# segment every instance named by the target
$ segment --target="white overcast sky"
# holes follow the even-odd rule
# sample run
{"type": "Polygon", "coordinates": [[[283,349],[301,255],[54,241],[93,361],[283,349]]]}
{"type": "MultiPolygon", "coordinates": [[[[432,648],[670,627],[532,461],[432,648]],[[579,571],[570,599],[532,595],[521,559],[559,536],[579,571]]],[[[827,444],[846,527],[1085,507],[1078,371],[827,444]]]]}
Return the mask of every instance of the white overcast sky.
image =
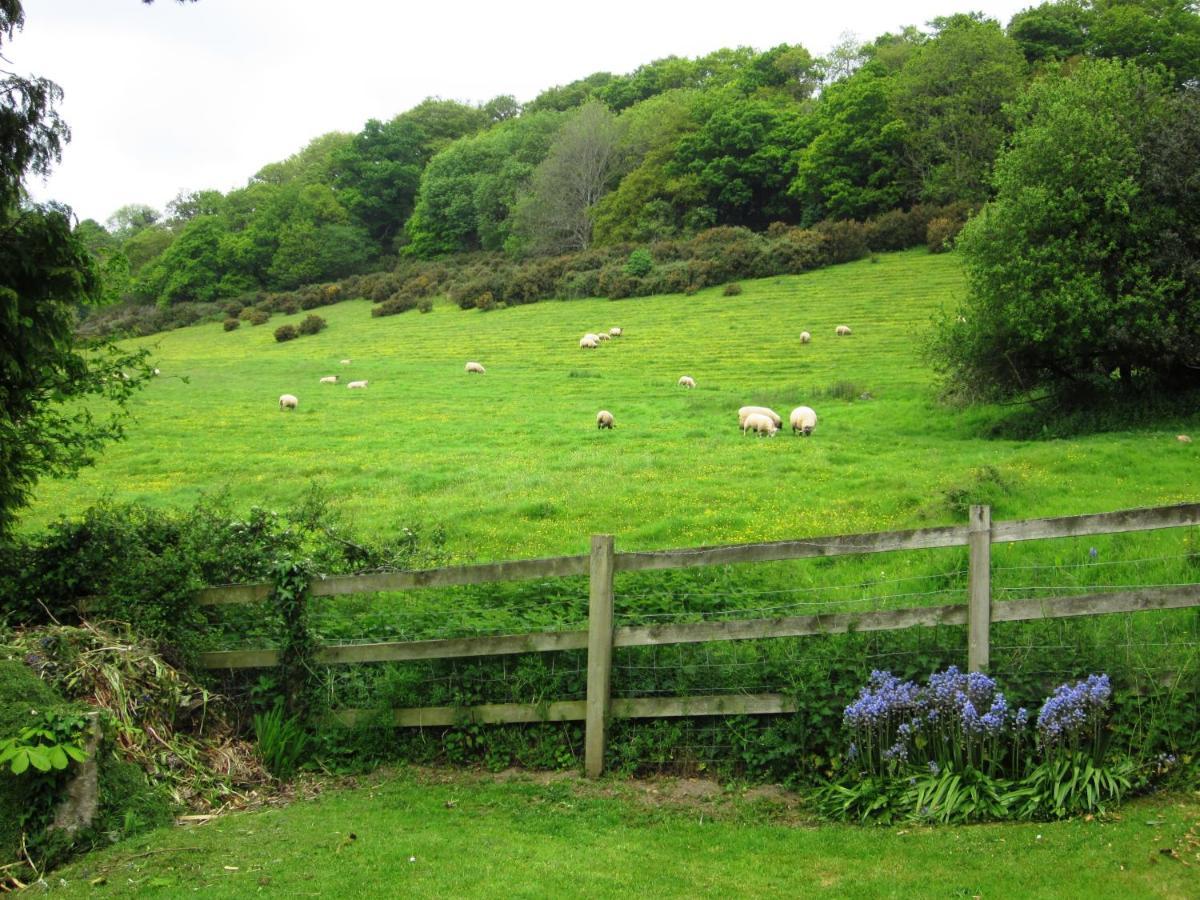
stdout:
{"type": "Polygon", "coordinates": [[[201,0],[193,5],[160,0],[148,7],[137,0],[25,0],[26,25],[2,51],[14,71],[51,78],[66,92],[60,109],[74,136],[49,181],[29,184],[34,197],[70,203],[79,217],[103,221],[124,203],[145,203],[160,209],[181,190],[239,188],[264,164],[285,158],[328,131],[358,131],[368,118],[388,119],[430,96],[477,103],[505,93],[525,102],[546,88],[599,71],[622,73],[667,55],[694,57],[722,47],[800,44],[821,56],[847,32],[864,39],[955,12],[979,10],[1004,23],[1034,0],[845,0],[825,3],[742,0],[671,2],[615,0],[599,3],[452,0],[408,3],[377,0],[201,0]]]}

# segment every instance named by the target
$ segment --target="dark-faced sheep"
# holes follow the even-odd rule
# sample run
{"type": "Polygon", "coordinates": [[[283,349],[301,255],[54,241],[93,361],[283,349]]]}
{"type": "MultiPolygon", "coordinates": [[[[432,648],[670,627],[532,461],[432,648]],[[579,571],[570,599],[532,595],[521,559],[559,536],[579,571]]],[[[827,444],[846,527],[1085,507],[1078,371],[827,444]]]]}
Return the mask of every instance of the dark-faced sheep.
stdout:
{"type": "Polygon", "coordinates": [[[849,336],[853,333],[850,327],[845,325],[838,325],[835,330],[835,334],[838,336],[849,336]]]}
{"type": "Polygon", "coordinates": [[[279,406],[281,411],[287,409],[296,410],[298,407],[298,399],[296,396],[289,394],[282,394],[279,399],[279,406]]]}
{"type": "Polygon", "coordinates": [[[596,420],[598,429],[614,429],[614,418],[610,411],[602,410],[597,413],[596,420]]]}
{"type": "Polygon", "coordinates": [[[478,374],[485,374],[485,368],[478,362],[471,361],[465,364],[465,373],[478,374]]]}
{"type": "Polygon", "coordinates": [[[679,386],[690,389],[696,387],[694,379],[687,375],[683,375],[678,381],[679,386]]]}
{"type": "Polygon", "coordinates": [[[789,421],[794,434],[800,431],[806,437],[811,435],[817,423],[817,417],[815,411],[809,407],[805,406],[799,406],[791,412],[789,421]]]}

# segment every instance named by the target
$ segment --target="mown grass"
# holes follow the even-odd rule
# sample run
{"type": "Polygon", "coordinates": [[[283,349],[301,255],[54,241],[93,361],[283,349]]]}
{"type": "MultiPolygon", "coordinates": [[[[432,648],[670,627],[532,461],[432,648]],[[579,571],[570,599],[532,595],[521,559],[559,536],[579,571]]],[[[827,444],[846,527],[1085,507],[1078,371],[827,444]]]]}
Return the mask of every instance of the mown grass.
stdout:
{"type": "Polygon", "coordinates": [[[606,782],[597,787],[571,779],[540,783],[525,779],[503,782],[466,775],[418,775],[408,771],[278,809],[225,816],[200,827],[162,829],[89,856],[48,876],[55,895],[173,897],[200,891],[210,897],[241,897],[256,893],[309,896],[522,897],[717,896],[1186,898],[1195,896],[1200,800],[1195,794],[1137,800],[1110,819],[958,828],[816,826],[780,799],[700,792],[662,782],[654,786],[606,782]]]}
{"type": "Polygon", "coordinates": [[[392,533],[402,524],[443,525],[449,548],[458,558],[500,559],[585,550],[589,533],[612,532],[624,550],[748,541],[938,524],[961,519],[965,501],[991,500],[996,518],[1079,513],[1195,499],[1198,446],[1175,443],[1174,433],[1196,428],[1200,415],[1163,423],[1158,431],[1133,430],[1046,441],[991,439],[989,429],[1010,409],[951,409],[938,403],[922,346],[933,317],[954,311],[964,287],[955,257],[915,250],[796,276],[745,282],[743,294],[728,299],[715,287],[691,297],[664,296],[625,301],[546,302],[486,314],[437,305],[432,313],[370,319],[365,301],[322,309],[330,328],[315,336],[277,345],[272,330],[305,314],[227,333],[214,323],[146,339],[163,374],[137,401],[129,438],[74,480],[44,482],[23,525],[32,529],[105,497],[179,506],[225,488],[236,505],[282,506],[296,500],[312,480],[322,485],[358,531],[392,533]],[[801,402],[816,407],[821,423],[812,439],[743,437],[736,427],[736,409],[749,403],[771,405],[783,415],[801,402]],[[582,332],[621,325],[626,335],[590,352],[576,346],[582,332]],[[370,380],[365,392],[317,384],[320,375],[370,380]],[[598,432],[594,413],[603,407],[615,413],[617,429],[598,432]],[[298,413],[280,413],[276,398],[285,391],[301,398],[298,413]],[[467,359],[481,360],[489,371],[482,378],[462,372],[467,359]],[[694,392],[675,386],[685,372],[697,380],[694,392]],[[851,324],[853,337],[834,338],[835,325],[851,324]],[[802,329],[815,335],[809,346],[797,343],[802,329]]]}

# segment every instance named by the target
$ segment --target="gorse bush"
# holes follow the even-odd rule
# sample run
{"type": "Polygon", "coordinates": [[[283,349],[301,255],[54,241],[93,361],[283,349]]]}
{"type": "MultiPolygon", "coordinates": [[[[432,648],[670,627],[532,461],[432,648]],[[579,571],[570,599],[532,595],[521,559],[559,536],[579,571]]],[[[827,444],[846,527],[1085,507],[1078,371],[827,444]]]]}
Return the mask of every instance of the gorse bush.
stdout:
{"type": "Polygon", "coordinates": [[[224,320],[223,326],[224,331],[229,332],[237,329],[241,323],[239,319],[231,317],[224,320]]]}
{"type": "Polygon", "coordinates": [[[310,314],[303,319],[297,329],[299,334],[304,335],[314,335],[325,329],[327,326],[325,319],[320,316],[314,314],[310,314]]]}
{"type": "Polygon", "coordinates": [[[288,323],[277,328],[274,333],[274,337],[277,342],[284,342],[293,340],[299,336],[296,327],[288,323]]]}

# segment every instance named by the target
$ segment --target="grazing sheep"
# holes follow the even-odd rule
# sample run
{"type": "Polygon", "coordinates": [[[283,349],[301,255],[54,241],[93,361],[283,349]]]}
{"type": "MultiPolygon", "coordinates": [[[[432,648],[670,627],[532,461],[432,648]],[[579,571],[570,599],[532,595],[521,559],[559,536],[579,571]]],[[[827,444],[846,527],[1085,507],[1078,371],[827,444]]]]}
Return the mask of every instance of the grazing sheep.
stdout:
{"type": "Polygon", "coordinates": [[[1177,435],[1177,441],[1181,443],[1192,443],[1192,440],[1190,436],[1185,434],[1177,435]]]}
{"type": "Polygon", "coordinates": [[[593,349],[598,348],[599,342],[595,335],[586,335],[580,339],[579,345],[581,349],[593,349]]]}
{"type": "Polygon", "coordinates": [[[799,431],[806,437],[811,435],[817,423],[817,416],[814,410],[806,406],[799,406],[792,411],[790,415],[790,423],[794,434],[799,431]]]}
{"type": "Polygon", "coordinates": [[[611,340],[611,336],[606,332],[601,332],[596,335],[598,341],[602,342],[611,340]]]}
{"type": "Polygon", "coordinates": [[[324,384],[337,384],[338,382],[339,376],[335,375],[325,376],[319,379],[319,383],[324,384]]]}
{"type": "Polygon", "coordinates": [[[598,429],[611,429],[615,428],[613,415],[608,410],[602,410],[597,413],[596,420],[598,429]]]}
{"type": "Polygon", "coordinates": [[[804,331],[800,333],[799,339],[802,344],[810,343],[811,339],[811,335],[808,331],[804,331]]]}
{"type": "Polygon", "coordinates": [[[760,435],[766,434],[773,437],[778,430],[778,427],[770,417],[763,413],[753,413],[747,416],[742,426],[743,436],[749,431],[753,431],[760,435]]]}
{"type": "Polygon", "coordinates": [[[159,376],[161,373],[160,369],[156,367],[152,371],[153,376],[159,376]]]}
{"type": "Polygon", "coordinates": [[[340,362],[341,365],[349,365],[353,362],[352,361],[351,359],[342,359],[340,362]]]}
{"type": "Polygon", "coordinates": [[[368,380],[361,380],[359,381],[352,381],[347,384],[347,389],[362,389],[368,386],[368,380]]]}
{"type": "Polygon", "coordinates": [[[485,374],[485,368],[478,362],[470,361],[465,366],[465,372],[475,374],[485,374]]]}
{"type": "Polygon", "coordinates": [[[769,408],[758,406],[744,406],[738,410],[739,420],[739,427],[743,427],[747,417],[753,414],[760,414],[767,415],[774,423],[777,429],[782,427],[782,419],[779,415],[769,408]]]}
{"type": "Polygon", "coordinates": [[[296,396],[289,394],[282,394],[279,399],[279,406],[281,411],[287,409],[296,410],[298,407],[298,399],[296,396]]]}
{"type": "Polygon", "coordinates": [[[623,332],[622,328],[618,327],[613,327],[609,329],[609,334],[613,337],[618,337],[622,336],[623,332]]]}
{"type": "Polygon", "coordinates": [[[838,325],[835,330],[835,334],[838,336],[850,336],[852,332],[850,327],[845,325],[838,325]]]}
{"type": "Polygon", "coordinates": [[[695,387],[695,381],[690,376],[684,375],[678,381],[679,386],[690,389],[695,387]]]}

